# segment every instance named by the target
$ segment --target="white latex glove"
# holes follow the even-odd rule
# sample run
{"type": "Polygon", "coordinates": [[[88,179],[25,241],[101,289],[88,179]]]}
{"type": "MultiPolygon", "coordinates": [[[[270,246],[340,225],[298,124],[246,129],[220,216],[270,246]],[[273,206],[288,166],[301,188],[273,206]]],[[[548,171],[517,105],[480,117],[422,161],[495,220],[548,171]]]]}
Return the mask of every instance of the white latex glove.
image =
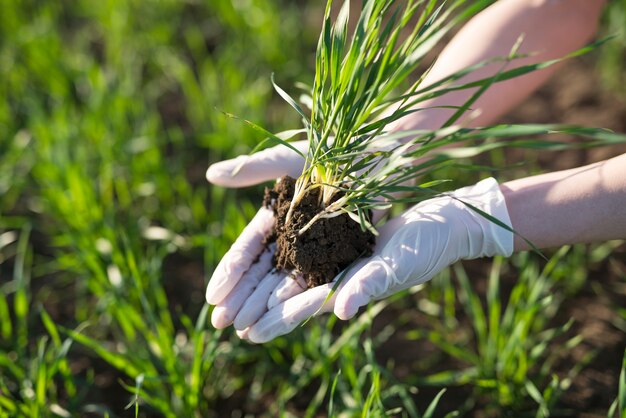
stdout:
{"type": "MultiPolygon", "coordinates": [[[[224,256],[213,273],[206,290],[206,299],[208,303],[216,306],[212,314],[212,323],[217,328],[223,328],[233,323],[240,312],[244,302],[256,291],[255,296],[258,300],[260,294],[266,295],[263,306],[267,305],[270,294],[274,289],[270,285],[277,281],[278,274],[270,274],[273,248],[264,249],[263,239],[270,233],[274,220],[272,211],[262,207],[257,214],[240,235],[230,249],[224,256]]],[[[230,187],[244,187],[279,178],[285,174],[296,178],[301,172],[305,162],[297,153],[286,147],[280,145],[256,153],[251,156],[243,156],[211,165],[208,169],[206,175],[208,181],[219,186],[230,187]],[[234,169],[240,167],[239,171],[233,176],[234,169]]],[[[238,330],[244,330],[243,324],[252,325],[266,310],[258,312],[249,308],[237,320],[238,330]]],[[[308,145],[308,141],[299,141],[292,144],[298,149],[305,153],[308,145]]],[[[283,292],[273,292],[285,298],[295,293],[294,289],[283,292]]],[[[282,283],[296,283],[284,274],[280,278],[282,283]]]]}
{"type": "MultiPolygon", "coordinates": [[[[376,299],[380,299],[431,279],[444,268],[459,260],[499,255],[509,256],[513,250],[513,233],[493,223],[459,201],[466,202],[495,217],[510,227],[511,223],[503,196],[495,179],[488,178],[473,186],[460,189],[445,196],[425,201],[411,208],[400,216],[393,219],[380,228],[374,255],[358,262],[349,272],[332,298],[324,304],[333,283],[304,291],[288,298],[280,297],[269,298],[269,310],[254,323],[235,324],[241,336],[257,343],[262,343],[289,332],[312,314],[333,311],[341,319],[348,319],[354,316],[361,307],[376,299]]],[[[263,310],[262,302],[267,299],[265,294],[253,295],[243,305],[241,312],[252,309],[263,310]]],[[[273,285],[282,279],[276,278],[273,285]]]]}

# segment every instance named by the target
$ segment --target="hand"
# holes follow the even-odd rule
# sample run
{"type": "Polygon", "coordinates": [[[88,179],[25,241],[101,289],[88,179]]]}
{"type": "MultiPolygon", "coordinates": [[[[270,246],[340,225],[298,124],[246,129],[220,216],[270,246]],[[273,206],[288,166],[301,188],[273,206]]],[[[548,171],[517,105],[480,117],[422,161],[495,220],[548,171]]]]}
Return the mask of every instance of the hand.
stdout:
{"type": "Polygon", "coordinates": [[[269,287],[285,279],[277,277],[268,283],[268,288],[243,303],[240,313],[256,309],[256,314],[250,317],[261,317],[253,324],[248,322],[235,325],[241,336],[257,343],[262,343],[289,332],[304,320],[313,314],[332,311],[341,319],[349,319],[357,313],[358,309],[373,300],[379,299],[429,280],[447,266],[459,260],[498,255],[509,256],[513,250],[513,233],[493,223],[463,203],[468,203],[494,217],[510,227],[511,223],[503,196],[496,181],[492,177],[470,187],[460,189],[444,196],[425,201],[411,208],[400,216],[391,220],[379,229],[380,233],[373,256],[358,262],[348,273],[335,294],[324,304],[333,283],[300,292],[288,298],[273,296],[269,293],[269,287]],[[258,315],[267,308],[262,303],[269,298],[267,313],[258,315]]]}
{"type": "MultiPolygon", "coordinates": [[[[272,258],[276,247],[271,245],[266,248],[264,242],[273,227],[274,219],[272,211],[262,207],[257,214],[241,234],[217,266],[207,286],[206,299],[209,304],[216,305],[211,316],[212,325],[218,328],[224,328],[232,324],[239,330],[241,335],[247,327],[253,324],[271,307],[289,298],[306,290],[306,283],[299,277],[294,278],[285,272],[272,271],[272,258]]],[[[297,177],[302,171],[304,160],[295,152],[285,146],[276,146],[250,156],[241,156],[237,158],[217,163],[209,167],[206,174],[208,181],[214,184],[227,187],[244,187],[270,180],[286,175],[297,177]]],[[[303,153],[307,151],[308,141],[301,141],[291,143],[303,153]]],[[[373,219],[378,219],[383,215],[382,211],[376,211],[373,219]]]]}
{"type": "MultiPolygon", "coordinates": [[[[216,306],[212,314],[212,323],[217,328],[224,328],[234,322],[245,300],[249,298],[256,289],[258,295],[266,289],[270,292],[276,287],[271,285],[280,276],[283,282],[292,285],[293,280],[287,280],[287,275],[270,274],[273,248],[264,249],[263,240],[270,233],[274,220],[271,210],[262,207],[257,214],[241,234],[217,266],[207,286],[206,295],[207,302],[216,306]],[[259,287],[260,282],[265,283],[259,287]],[[267,280],[263,280],[267,276],[267,280]]],[[[244,187],[270,180],[286,175],[297,177],[302,171],[304,161],[297,153],[286,147],[281,145],[261,151],[251,156],[241,156],[235,159],[217,163],[209,167],[206,174],[208,181],[214,184],[227,187],[244,187]],[[239,171],[233,176],[233,172],[239,167],[239,171]]],[[[255,316],[245,312],[237,319],[236,323],[241,329],[241,324],[252,324],[263,314],[264,310],[255,316]]],[[[308,144],[307,140],[292,143],[299,151],[306,152],[308,144]]],[[[288,290],[279,294],[285,297],[290,294],[288,290]]],[[[266,298],[264,305],[268,303],[266,298]]]]}

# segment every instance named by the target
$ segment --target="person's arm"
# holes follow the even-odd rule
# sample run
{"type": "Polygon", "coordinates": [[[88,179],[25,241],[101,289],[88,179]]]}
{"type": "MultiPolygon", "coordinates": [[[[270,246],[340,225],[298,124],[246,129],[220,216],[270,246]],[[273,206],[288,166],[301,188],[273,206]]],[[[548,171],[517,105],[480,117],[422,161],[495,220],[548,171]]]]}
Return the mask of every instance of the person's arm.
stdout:
{"type": "MultiPolygon", "coordinates": [[[[607,0],[500,0],[471,19],[450,42],[439,56],[433,68],[424,81],[424,85],[431,84],[445,77],[470,66],[492,58],[508,56],[520,35],[525,35],[519,52],[534,55],[512,62],[508,69],[559,58],[584,46],[595,35],[602,10],[607,0]]],[[[483,126],[496,122],[498,118],[511,110],[537,89],[559,68],[559,64],[493,85],[471,106],[475,110],[480,110],[479,116],[469,122],[469,126],[483,126]]],[[[397,122],[392,130],[425,129],[439,129],[455,110],[437,108],[418,112],[397,122]]],[[[450,106],[462,106],[475,90],[468,89],[447,94],[441,97],[419,104],[419,107],[450,106]]],[[[461,80],[465,82],[491,77],[503,66],[499,63],[484,67],[461,80]]]]}
{"type": "MultiPolygon", "coordinates": [[[[504,196],[513,228],[539,248],[545,248],[578,243],[600,242],[615,239],[626,239],[626,154],[609,160],[578,168],[520,179],[505,183],[500,186],[504,196]]],[[[515,251],[528,250],[528,244],[520,237],[516,235],[514,243],[515,251]]]]}

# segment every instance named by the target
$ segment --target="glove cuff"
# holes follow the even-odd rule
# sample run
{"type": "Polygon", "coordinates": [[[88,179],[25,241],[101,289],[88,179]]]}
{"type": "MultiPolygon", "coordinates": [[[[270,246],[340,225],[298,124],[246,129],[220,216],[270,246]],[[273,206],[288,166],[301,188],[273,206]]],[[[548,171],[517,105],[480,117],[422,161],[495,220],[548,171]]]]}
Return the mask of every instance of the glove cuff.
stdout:
{"type": "MultiPolygon", "coordinates": [[[[487,178],[472,186],[466,187],[458,190],[453,193],[454,197],[482,211],[496,219],[502,224],[512,229],[511,222],[504,196],[501,191],[497,181],[493,178],[487,178]]],[[[461,203],[479,225],[483,236],[482,244],[473,253],[470,258],[489,257],[497,255],[510,256],[513,252],[514,233],[507,229],[487,218],[472,208],[461,203]]]]}

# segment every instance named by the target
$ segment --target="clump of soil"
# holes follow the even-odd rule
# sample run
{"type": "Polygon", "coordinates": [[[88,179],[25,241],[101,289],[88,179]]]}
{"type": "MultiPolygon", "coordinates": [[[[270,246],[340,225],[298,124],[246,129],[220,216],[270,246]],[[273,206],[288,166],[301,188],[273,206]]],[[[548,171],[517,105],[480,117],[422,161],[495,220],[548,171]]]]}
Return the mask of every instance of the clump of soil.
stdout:
{"type": "Polygon", "coordinates": [[[330,218],[322,218],[317,221],[300,236],[299,232],[320,210],[319,188],[308,192],[294,208],[289,224],[285,225],[285,220],[295,190],[295,179],[286,176],[276,183],[273,189],[265,189],[264,205],[272,209],[276,219],[273,231],[267,242],[276,241],[277,247],[274,259],[275,268],[299,272],[304,278],[309,288],[330,282],[339,273],[359,257],[371,255],[376,236],[368,231],[363,231],[358,223],[345,214],[330,218]]]}

